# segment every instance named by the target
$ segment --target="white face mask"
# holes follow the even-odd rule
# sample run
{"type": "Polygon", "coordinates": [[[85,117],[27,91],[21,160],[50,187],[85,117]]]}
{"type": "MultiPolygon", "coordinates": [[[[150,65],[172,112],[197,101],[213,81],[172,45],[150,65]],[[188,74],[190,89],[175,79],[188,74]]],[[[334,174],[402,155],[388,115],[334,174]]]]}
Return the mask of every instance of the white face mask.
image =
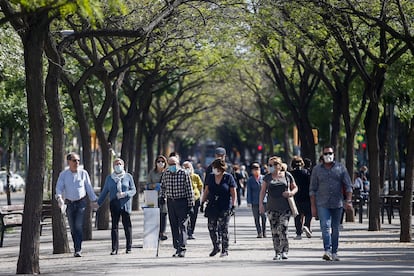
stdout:
{"type": "Polygon", "coordinates": [[[158,162],[157,164],[157,168],[161,169],[165,168],[165,163],[158,162]]]}
{"type": "Polygon", "coordinates": [[[330,155],[324,155],[323,158],[325,163],[332,163],[334,160],[334,155],[332,154],[330,155]]]}
{"type": "Polygon", "coordinates": [[[269,173],[273,173],[275,171],[275,167],[273,166],[269,167],[268,168],[269,173]]]}
{"type": "Polygon", "coordinates": [[[191,169],[189,168],[185,168],[185,171],[189,174],[191,174],[191,169]]]}
{"type": "Polygon", "coordinates": [[[115,173],[116,173],[118,174],[123,172],[124,170],[124,166],[122,165],[115,165],[114,168],[115,173]]]}
{"type": "Polygon", "coordinates": [[[213,168],[212,171],[214,175],[218,175],[222,172],[219,172],[217,168],[213,168]]]}

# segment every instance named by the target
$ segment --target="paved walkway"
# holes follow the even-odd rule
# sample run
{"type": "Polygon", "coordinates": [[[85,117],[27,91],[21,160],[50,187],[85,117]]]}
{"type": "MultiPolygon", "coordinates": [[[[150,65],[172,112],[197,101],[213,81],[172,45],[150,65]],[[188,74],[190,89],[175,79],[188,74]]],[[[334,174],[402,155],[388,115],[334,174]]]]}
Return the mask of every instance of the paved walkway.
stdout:
{"type": "MultiPolygon", "coordinates": [[[[133,211],[133,254],[125,254],[123,230],[121,232],[120,255],[110,256],[111,244],[109,230],[93,230],[93,240],[83,242],[83,258],[74,258],[72,254],[52,254],[52,237],[50,228],[44,228],[40,246],[40,267],[42,275],[101,275],[105,274],[128,275],[228,275],[256,275],[274,273],[280,275],[402,275],[412,275],[414,271],[414,243],[399,243],[399,218],[393,219],[392,224],[384,224],[382,232],[367,232],[367,219],[362,223],[345,223],[340,239],[340,262],[327,262],[322,260],[322,244],[318,223],[313,221],[313,235],[312,239],[293,240],[294,234],[293,220],[291,220],[289,234],[290,251],[288,260],[280,261],[273,261],[274,252],[271,238],[257,239],[252,216],[245,202],[236,211],[236,236],[234,232],[234,221],[231,219],[229,256],[223,258],[207,256],[212,248],[206,225],[206,219],[201,215],[198,220],[195,233],[196,239],[188,241],[186,258],[175,258],[171,257],[174,252],[171,242],[171,235],[168,231],[169,239],[161,243],[158,258],[155,249],[143,249],[143,211],[133,211]]],[[[15,274],[19,251],[20,229],[5,233],[4,247],[0,249],[0,275],[10,275],[15,274]]],[[[4,204],[4,195],[0,195],[0,203],[4,204]]]]}

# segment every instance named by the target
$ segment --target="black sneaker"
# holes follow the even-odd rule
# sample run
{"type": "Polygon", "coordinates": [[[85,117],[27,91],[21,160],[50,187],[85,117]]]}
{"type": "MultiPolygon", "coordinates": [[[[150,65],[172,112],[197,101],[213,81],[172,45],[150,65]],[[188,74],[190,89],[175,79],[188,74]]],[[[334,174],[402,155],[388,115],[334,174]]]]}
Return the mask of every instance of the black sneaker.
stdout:
{"type": "Polygon", "coordinates": [[[211,257],[212,257],[216,255],[216,254],[220,252],[220,249],[218,248],[213,248],[212,252],[208,255],[211,257]]]}

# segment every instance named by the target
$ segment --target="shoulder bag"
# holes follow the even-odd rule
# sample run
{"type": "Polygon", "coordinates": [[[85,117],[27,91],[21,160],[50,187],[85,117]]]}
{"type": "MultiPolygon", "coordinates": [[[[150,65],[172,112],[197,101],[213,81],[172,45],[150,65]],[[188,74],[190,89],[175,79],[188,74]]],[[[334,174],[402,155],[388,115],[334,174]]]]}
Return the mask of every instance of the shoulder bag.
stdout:
{"type": "MultiPolygon", "coordinates": [[[[299,213],[293,196],[287,198],[291,211],[292,216],[295,217],[300,214],[299,213]]],[[[285,176],[287,183],[288,192],[290,192],[290,182],[287,176],[285,171],[285,176]]]]}

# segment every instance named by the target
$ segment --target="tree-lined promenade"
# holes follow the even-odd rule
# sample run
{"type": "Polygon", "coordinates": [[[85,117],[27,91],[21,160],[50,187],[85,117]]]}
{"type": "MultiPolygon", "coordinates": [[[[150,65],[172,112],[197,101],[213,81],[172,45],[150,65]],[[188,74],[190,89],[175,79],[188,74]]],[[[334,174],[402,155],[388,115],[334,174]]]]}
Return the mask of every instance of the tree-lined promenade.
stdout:
{"type": "MultiPolygon", "coordinates": [[[[321,259],[323,251],[318,222],[312,220],[313,237],[309,239],[295,240],[295,228],[292,218],[289,225],[289,260],[273,261],[274,253],[271,237],[258,239],[251,210],[243,199],[241,208],[236,208],[236,243],[234,243],[233,218],[229,230],[230,238],[229,255],[223,258],[209,256],[212,246],[207,227],[207,220],[203,215],[198,218],[195,233],[196,240],[188,240],[186,258],[173,258],[174,249],[170,240],[162,241],[157,259],[155,248],[143,249],[143,211],[132,211],[133,237],[132,254],[127,254],[122,250],[116,255],[110,255],[111,245],[110,230],[99,230],[93,228],[93,240],[84,242],[82,258],[73,259],[73,253],[52,254],[53,246],[50,226],[44,228],[40,241],[40,263],[42,275],[81,275],[85,274],[92,275],[112,274],[127,275],[213,275],[236,274],[242,276],[261,274],[278,273],[285,275],[347,275],[376,274],[409,275],[413,269],[414,245],[410,243],[399,243],[399,216],[393,219],[391,224],[384,224],[381,231],[366,231],[368,224],[365,211],[363,224],[344,222],[344,228],[341,232],[339,253],[341,257],[340,262],[328,262],[321,259]]],[[[7,239],[4,246],[1,250],[0,275],[9,275],[14,273],[14,265],[18,257],[20,233],[19,229],[7,234],[7,239]]],[[[0,195],[0,203],[4,204],[6,195],[0,195]]],[[[124,248],[124,238],[120,239],[120,247],[124,248]]],[[[170,237],[171,233],[168,225],[166,234],[170,237]]]]}
{"type": "MultiPolygon", "coordinates": [[[[336,145],[336,157],[344,159],[350,174],[361,165],[368,165],[371,183],[368,231],[381,231],[380,210],[380,196],[387,181],[389,188],[402,194],[400,229],[400,242],[412,242],[412,200],[414,141],[414,118],[412,81],[414,48],[413,23],[414,2],[400,0],[368,2],[352,1],[193,1],[187,0],[126,2],[121,0],[101,1],[0,1],[0,140],[2,166],[9,170],[11,166],[26,172],[26,198],[17,273],[39,273],[40,216],[42,200],[53,195],[58,173],[63,169],[65,153],[73,150],[80,151],[85,169],[98,177],[99,186],[110,172],[112,153],[118,154],[125,161],[127,171],[133,173],[139,191],[143,172],[151,167],[156,154],[168,154],[172,145],[186,159],[198,142],[209,139],[217,140],[232,151],[231,158],[240,162],[266,161],[266,157],[277,154],[287,161],[296,153],[317,162],[321,144],[336,145]],[[294,126],[297,130],[297,139],[292,140],[294,126]],[[259,156],[257,144],[263,146],[259,156]],[[26,150],[28,144],[28,158],[24,158],[26,150]]],[[[65,221],[53,200],[53,254],[67,253],[69,249],[65,221]]],[[[107,229],[109,224],[108,204],[99,212],[98,229],[107,229]]],[[[90,209],[85,231],[86,239],[93,239],[90,209]]],[[[139,209],[139,201],[136,197],[134,209],[139,209]]]]}

